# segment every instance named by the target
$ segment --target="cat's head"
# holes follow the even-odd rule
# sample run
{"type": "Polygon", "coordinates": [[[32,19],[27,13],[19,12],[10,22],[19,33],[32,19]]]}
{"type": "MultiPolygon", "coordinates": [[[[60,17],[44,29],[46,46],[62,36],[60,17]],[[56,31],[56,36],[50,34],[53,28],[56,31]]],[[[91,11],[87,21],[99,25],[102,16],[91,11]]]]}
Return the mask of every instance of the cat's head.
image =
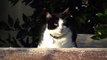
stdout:
{"type": "Polygon", "coordinates": [[[69,14],[68,13],[68,9],[69,11],[68,7],[65,11],[64,9],[64,12],[56,14],[54,14],[47,12],[46,16],[47,24],[46,26],[49,31],[50,34],[57,37],[61,37],[61,36],[65,35],[71,31],[70,29],[71,29],[72,20],[72,16],[69,14]]]}

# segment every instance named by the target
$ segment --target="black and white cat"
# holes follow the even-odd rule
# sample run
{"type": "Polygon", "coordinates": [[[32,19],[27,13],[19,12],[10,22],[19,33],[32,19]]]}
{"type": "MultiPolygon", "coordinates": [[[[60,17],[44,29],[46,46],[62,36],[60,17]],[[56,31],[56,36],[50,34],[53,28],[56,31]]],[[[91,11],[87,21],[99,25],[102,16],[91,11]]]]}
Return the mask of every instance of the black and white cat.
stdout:
{"type": "Polygon", "coordinates": [[[73,19],[71,15],[67,14],[67,12],[69,9],[68,7],[63,13],[55,14],[49,13],[49,11],[46,15],[46,20],[48,21],[45,27],[42,37],[42,39],[37,48],[68,48],[77,47],[76,40],[76,36],[77,36],[75,28],[75,24],[74,23],[76,22],[73,22],[73,19]]]}

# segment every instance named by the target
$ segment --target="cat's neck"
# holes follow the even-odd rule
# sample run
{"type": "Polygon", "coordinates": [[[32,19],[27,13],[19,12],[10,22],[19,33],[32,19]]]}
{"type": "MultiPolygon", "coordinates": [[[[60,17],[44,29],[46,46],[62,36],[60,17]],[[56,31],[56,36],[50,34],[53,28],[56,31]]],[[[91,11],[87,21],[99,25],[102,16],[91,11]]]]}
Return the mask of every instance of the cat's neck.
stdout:
{"type": "Polygon", "coordinates": [[[41,42],[40,46],[42,46],[42,49],[44,45],[44,48],[67,48],[72,47],[72,41],[71,37],[72,33],[70,32],[65,35],[62,37],[57,39],[51,36],[49,33],[48,29],[47,28],[44,32],[43,36],[43,40],[41,42]]]}

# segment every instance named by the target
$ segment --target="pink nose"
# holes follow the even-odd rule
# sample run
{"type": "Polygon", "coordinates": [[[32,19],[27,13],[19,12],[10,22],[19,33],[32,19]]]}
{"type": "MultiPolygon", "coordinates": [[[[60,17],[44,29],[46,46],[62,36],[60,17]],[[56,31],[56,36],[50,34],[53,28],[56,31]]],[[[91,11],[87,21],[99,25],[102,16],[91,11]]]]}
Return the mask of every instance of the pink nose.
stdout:
{"type": "Polygon", "coordinates": [[[63,29],[61,28],[58,29],[59,32],[63,32],[63,29]]]}

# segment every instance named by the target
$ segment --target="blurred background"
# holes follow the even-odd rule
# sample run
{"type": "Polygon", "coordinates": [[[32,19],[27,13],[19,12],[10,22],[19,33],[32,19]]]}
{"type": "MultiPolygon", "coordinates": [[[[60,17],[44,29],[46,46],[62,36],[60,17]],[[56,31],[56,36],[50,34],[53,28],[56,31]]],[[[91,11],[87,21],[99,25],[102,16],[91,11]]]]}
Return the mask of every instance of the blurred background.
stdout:
{"type": "MultiPolygon", "coordinates": [[[[69,7],[71,12],[70,14],[72,15],[74,20],[75,20],[77,27],[77,33],[80,34],[91,34],[94,36],[91,36],[88,40],[91,38],[93,39],[91,40],[98,41],[96,42],[100,44],[95,45],[97,46],[84,46],[84,44],[83,43],[79,44],[78,43],[79,47],[107,47],[107,45],[101,46],[99,46],[103,44],[103,43],[101,44],[99,43],[99,39],[101,43],[101,40],[107,38],[107,0],[1,0],[0,3],[0,47],[32,47],[36,47],[40,38],[40,33],[43,26],[46,22],[45,19],[45,15],[46,11],[49,11],[53,13],[58,13],[69,7]]],[[[84,41],[85,35],[80,35],[78,36],[82,39],[78,38],[79,41],[84,41]]],[[[102,41],[106,44],[107,41],[102,41]]],[[[86,44],[88,44],[87,42],[86,44]]]]}

